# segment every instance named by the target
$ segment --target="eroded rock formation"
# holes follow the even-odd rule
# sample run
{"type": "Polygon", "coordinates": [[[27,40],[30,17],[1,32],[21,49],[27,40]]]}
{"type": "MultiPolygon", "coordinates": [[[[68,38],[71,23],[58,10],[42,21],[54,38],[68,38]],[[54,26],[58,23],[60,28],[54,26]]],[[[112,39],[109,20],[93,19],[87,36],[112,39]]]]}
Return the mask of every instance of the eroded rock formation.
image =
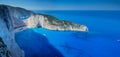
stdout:
{"type": "Polygon", "coordinates": [[[88,30],[88,29],[85,25],[81,25],[73,23],[69,21],[63,20],[58,20],[56,17],[44,14],[37,14],[31,11],[21,8],[17,7],[13,7],[6,5],[0,5],[0,36],[3,40],[3,41],[6,45],[7,46],[7,50],[9,51],[11,56],[14,57],[24,57],[24,53],[19,47],[16,42],[14,37],[15,35],[14,36],[15,32],[16,32],[29,28],[39,28],[39,27],[51,30],[55,30],[64,31],[68,30],[73,31],[80,31],[87,32],[88,30]]]}

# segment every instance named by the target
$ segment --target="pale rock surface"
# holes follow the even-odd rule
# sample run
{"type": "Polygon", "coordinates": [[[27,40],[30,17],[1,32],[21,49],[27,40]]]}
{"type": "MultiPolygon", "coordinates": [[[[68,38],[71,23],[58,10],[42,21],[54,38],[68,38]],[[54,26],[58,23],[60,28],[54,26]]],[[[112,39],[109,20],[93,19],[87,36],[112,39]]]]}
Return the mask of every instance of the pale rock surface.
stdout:
{"type": "Polygon", "coordinates": [[[77,31],[88,32],[88,30],[87,26],[83,25],[76,24],[69,21],[63,20],[58,20],[56,17],[44,14],[37,14],[33,12],[22,8],[9,6],[5,5],[0,5],[0,36],[3,40],[6,45],[8,50],[9,50],[12,57],[24,57],[24,52],[20,49],[15,40],[14,35],[15,37],[15,32],[18,32],[25,29],[30,28],[43,28],[51,30],[67,31],[77,31]]]}

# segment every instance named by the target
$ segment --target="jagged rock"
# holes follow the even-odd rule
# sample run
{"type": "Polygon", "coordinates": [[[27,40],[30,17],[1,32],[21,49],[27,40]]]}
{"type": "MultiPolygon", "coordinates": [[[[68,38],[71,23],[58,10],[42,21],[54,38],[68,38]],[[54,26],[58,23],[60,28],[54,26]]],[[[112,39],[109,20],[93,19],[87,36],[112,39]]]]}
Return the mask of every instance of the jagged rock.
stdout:
{"type": "Polygon", "coordinates": [[[1,37],[0,39],[0,57],[11,57],[9,50],[7,50],[7,47],[3,41],[1,37]]]}

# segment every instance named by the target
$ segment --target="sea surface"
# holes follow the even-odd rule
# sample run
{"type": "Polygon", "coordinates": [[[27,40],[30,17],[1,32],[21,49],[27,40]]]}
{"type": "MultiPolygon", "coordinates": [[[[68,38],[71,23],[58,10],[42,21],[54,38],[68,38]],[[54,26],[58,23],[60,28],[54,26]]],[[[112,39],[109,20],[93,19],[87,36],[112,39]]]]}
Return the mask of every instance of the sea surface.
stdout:
{"type": "Polygon", "coordinates": [[[89,30],[89,32],[85,33],[84,32],[66,31],[53,31],[41,28],[31,28],[18,33],[16,33],[15,38],[17,42],[21,49],[23,49],[25,52],[25,56],[28,57],[120,57],[120,11],[83,11],[75,10],[77,11],[68,10],[70,11],[65,10],[61,10],[61,11],[58,10],[54,11],[50,10],[34,10],[34,12],[44,14],[48,14],[56,17],[61,20],[68,20],[78,24],[83,24],[87,26],[89,30]]]}

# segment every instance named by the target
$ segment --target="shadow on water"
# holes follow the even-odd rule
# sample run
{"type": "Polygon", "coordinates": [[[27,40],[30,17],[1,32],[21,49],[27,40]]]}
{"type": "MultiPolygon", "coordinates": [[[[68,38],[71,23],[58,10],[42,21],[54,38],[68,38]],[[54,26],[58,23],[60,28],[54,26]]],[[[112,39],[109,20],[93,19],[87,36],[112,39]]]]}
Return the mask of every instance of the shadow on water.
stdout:
{"type": "Polygon", "coordinates": [[[15,37],[17,42],[21,49],[23,49],[25,52],[25,57],[64,57],[58,50],[49,43],[46,37],[40,34],[34,32],[33,30],[29,29],[27,30],[25,30],[21,32],[17,33],[16,33],[15,37]]]}

